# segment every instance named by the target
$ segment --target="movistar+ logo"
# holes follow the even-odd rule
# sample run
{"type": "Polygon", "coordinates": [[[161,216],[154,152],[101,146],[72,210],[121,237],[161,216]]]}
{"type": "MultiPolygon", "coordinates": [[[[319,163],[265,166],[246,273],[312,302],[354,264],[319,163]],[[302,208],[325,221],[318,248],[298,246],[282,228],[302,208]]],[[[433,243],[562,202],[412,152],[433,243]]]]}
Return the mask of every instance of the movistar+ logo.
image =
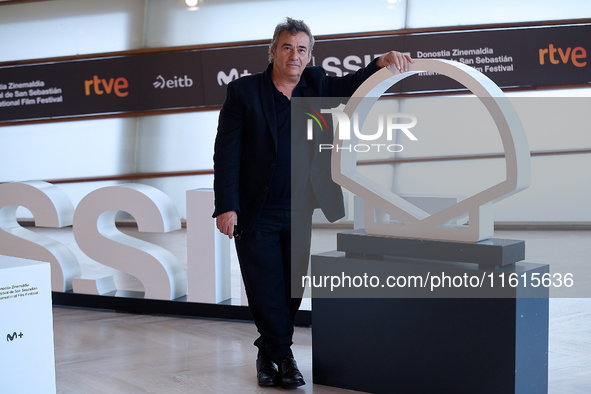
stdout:
{"type": "Polygon", "coordinates": [[[7,334],[7,342],[10,342],[18,338],[22,338],[24,335],[21,331],[18,335],[17,332],[15,332],[11,335],[12,334],[7,334]]]}
{"type": "Polygon", "coordinates": [[[251,74],[247,69],[243,70],[242,74],[239,74],[238,70],[236,68],[232,68],[229,73],[230,74],[227,74],[223,71],[219,71],[217,75],[217,82],[219,86],[227,85],[228,84],[232,81],[239,78],[240,77],[251,75],[251,74]]]}

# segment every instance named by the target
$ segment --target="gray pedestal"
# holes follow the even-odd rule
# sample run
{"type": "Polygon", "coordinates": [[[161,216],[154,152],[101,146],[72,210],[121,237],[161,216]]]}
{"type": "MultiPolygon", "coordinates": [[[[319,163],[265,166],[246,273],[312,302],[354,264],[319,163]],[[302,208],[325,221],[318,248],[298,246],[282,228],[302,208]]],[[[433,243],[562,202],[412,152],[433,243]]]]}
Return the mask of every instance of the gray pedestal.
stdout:
{"type": "Polygon", "coordinates": [[[358,234],[351,238],[348,233],[344,247],[339,238],[339,248],[348,250],[312,256],[312,278],[338,276],[341,281],[349,276],[352,282],[350,288],[313,287],[312,314],[313,348],[313,381],[318,384],[375,393],[546,393],[548,364],[548,290],[542,287],[532,288],[530,278],[548,272],[548,266],[528,263],[501,263],[511,260],[502,248],[515,248],[521,241],[496,242],[498,257],[491,259],[490,242],[480,253],[477,244],[445,242],[419,251],[423,259],[408,257],[416,240],[395,239],[396,250],[386,250],[389,238],[358,234]],[[475,288],[459,286],[440,293],[431,291],[430,286],[413,289],[382,287],[386,276],[398,277],[419,277],[484,278],[487,286],[475,288]],[[453,261],[449,254],[435,260],[431,254],[437,246],[450,250],[466,250],[467,245],[473,255],[462,262],[453,261]],[[365,276],[368,288],[354,278],[365,276]],[[499,281],[488,281],[492,278],[504,277],[504,289],[499,281]],[[384,250],[391,256],[374,253],[384,250]],[[397,249],[405,257],[395,257],[397,249]],[[370,248],[362,248],[364,242],[369,242],[370,248]],[[512,274],[515,279],[509,284],[508,279],[512,274]]]}

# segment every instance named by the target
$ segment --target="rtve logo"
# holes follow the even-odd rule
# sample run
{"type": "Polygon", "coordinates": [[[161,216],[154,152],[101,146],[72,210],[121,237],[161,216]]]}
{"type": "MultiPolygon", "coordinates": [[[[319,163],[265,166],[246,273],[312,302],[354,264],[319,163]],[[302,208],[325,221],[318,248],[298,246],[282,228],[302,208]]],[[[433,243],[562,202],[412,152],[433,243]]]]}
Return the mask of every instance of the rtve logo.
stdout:
{"type": "Polygon", "coordinates": [[[101,79],[96,75],[94,74],[93,79],[84,81],[85,87],[85,95],[89,96],[93,93],[97,95],[110,94],[113,92],[119,97],[125,97],[130,93],[126,90],[129,86],[127,79],[120,77],[115,79],[111,77],[109,80],[101,79]],[[93,88],[91,91],[91,86],[93,88]]]}
{"type": "Polygon", "coordinates": [[[561,63],[566,64],[570,62],[577,67],[583,67],[588,63],[579,59],[586,59],[587,54],[585,49],[581,46],[573,48],[569,47],[565,49],[559,47],[557,48],[551,43],[548,48],[539,49],[539,64],[544,66],[547,57],[552,65],[561,63]]]}

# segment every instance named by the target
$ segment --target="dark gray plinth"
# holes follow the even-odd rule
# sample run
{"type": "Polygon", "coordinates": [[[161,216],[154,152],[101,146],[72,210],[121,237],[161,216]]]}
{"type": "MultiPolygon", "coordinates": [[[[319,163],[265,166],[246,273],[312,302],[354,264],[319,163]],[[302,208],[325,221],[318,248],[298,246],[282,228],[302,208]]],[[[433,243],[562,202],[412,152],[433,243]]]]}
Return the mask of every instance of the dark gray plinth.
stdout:
{"type": "Polygon", "coordinates": [[[481,394],[516,393],[547,393],[548,369],[548,299],[506,299],[313,299],[312,314],[313,382],[318,384],[373,393],[477,393],[481,394]]]}
{"type": "MultiPolygon", "coordinates": [[[[548,359],[548,288],[532,288],[530,279],[500,294],[498,298],[473,298],[472,289],[460,289],[449,298],[430,297],[424,289],[417,293],[397,294],[389,298],[381,286],[371,289],[379,291],[380,298],[363,298],[361,287],[350,288],[348,292],[334,292],[312,287],[312,317],[313,381],[318,384],[375,393],[547,393],[548,359]]],[[[467,276],[514,274],[528,278],[533,274],[541,275],[548,272],[548,266],[522,262],[488,270],[479,269],[479,265],[450,262],[449,256],[439,256],[443,262],[429,260],[384,257],[377,259],[347,256],[342,252],[331,252],[312,256],[311,275],[379,276],[385,272],[395,275],[436,275],[445,272],[449,275],[467,276]]],[[[364,255],[374,255],[374,250],[364,255]]]]}
{"type": "Polygon", "coordinates": [[[369,235],[362,229],[337,234],[337,250],[345,252],[349,255],[362,255],[387,256],[471,263],[475,263],[485,266],[500,266],[509,265],[525,259],[525,242],[521,240],[492,239],[473,243],[456,242],[389,237],[369,235]]]}

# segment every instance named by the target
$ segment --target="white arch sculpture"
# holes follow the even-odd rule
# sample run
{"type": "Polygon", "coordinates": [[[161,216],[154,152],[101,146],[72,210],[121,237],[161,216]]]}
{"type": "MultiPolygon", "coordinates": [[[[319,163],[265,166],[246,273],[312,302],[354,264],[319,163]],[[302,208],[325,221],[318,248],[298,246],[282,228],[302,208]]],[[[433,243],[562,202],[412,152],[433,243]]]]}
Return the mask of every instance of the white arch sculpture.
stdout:
{"type": "MultiPolygon", "coordinates": [[[[530,153],[525,133],[520,120],[512,105],[499,87],[490,79],[478,71],[459,62],[437,59],[415,59],[408,72],[400,73],[395,67],[382,69],[363,83],[351,97],[344,109],[345,114],[351,119],[354,113],[358,113],[360,126],[379,97],[390,87],[403,79],[420,72],[433,72],[444,75],[455,80],[467,88],[480,99],[492,117],[499,132],[505,152],[506,168],[506,180],[431,215],[394,193],[357,172],[356,154],[354,150],[339,149],[332,151],[332,176],[334,181],[363,199],[365,207],[365,227],[368,234],[469,242],[475,242],[493,237],[494,223],[492,204],[530,187],[530,153]],[[401,222],[399,223],[381,223],[375,221],[375,207],[401,222]],[[469,226],[446,225],[445,222],[469,214],[469,226]]],[[[337,122],[333,145],[357,144],[357,137],[352,134],[350,140],[340,140],[339,124],[337,122]]]]}

